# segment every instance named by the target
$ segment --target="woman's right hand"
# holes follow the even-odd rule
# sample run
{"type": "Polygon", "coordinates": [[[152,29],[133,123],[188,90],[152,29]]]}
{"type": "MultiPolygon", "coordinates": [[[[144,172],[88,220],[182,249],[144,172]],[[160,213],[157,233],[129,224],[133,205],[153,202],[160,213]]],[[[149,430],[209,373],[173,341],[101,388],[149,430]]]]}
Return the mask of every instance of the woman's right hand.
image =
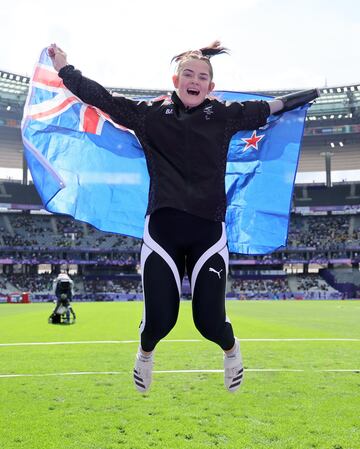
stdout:
{"type": "Polygon", "coordinates": [[[51,44],[47,49],[49,57],[51,58],[53,65],[53,66],[58,73],[64,66],[68,65],[66,53],[62,50],[55,44],[51,44]]]}

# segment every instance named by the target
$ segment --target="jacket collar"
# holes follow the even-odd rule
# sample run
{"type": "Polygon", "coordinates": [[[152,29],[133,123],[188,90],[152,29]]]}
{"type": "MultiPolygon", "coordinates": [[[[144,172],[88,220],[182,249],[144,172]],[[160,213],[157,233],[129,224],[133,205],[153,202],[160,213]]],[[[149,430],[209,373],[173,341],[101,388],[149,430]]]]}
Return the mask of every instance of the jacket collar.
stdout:
{"type": "Polygon", "coordinates": [[[206,98],[205,99],[202,103],[197,106],[190,108],[185,107],[183,103],[175,91],[172,92],[171,98],[174,104],[177,105],[180,110],[187,111],[194,111],[200,109],[205,106],[211,102],[210,99],[206,98]]]}

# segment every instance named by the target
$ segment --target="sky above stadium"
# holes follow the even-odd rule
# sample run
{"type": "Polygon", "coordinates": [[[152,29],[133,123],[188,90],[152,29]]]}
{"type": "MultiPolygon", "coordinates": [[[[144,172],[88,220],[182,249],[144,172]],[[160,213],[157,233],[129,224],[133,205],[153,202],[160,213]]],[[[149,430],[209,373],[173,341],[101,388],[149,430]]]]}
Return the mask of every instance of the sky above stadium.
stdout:
{"type": "Polygon", "coordinates": [[[31,75],[34,65],[41,50],[54,41],[68,53],[68,61],[81,69],[84,74],[106,86],[119,87],[172,89],[171,77],[175,68],[169,64],[172,56],[183,51],[204,46],[219,38],[231,51],[231,56],[221,55],[213,59],[215,75],[214,79],[217,89],[242,91],[333,86],[360,83],[360,58],[357,50],[360,40],[360,2],[356,0],[226,0],[220,1],[204,0],[134,0],[130,1],[112,0],[63,0],[59,2],[50,2],[46,0],[1,0],[2,36],[0,43],[0,69],[19,74],[31,75]]]}

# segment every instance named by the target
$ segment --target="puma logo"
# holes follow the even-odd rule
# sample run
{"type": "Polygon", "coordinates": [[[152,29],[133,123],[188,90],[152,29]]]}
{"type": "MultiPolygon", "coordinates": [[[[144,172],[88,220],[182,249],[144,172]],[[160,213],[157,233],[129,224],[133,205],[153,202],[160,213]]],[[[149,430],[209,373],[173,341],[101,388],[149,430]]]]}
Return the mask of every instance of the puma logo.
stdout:
{"type": "Polygon", "coordinates": [[[209,268],[209,272],[213,272],[217,274],[220,280],[221,276],[220,273],[222,273],[220,272],[224,270],[222,269],[218,271],[211,267],[209,268]]]}

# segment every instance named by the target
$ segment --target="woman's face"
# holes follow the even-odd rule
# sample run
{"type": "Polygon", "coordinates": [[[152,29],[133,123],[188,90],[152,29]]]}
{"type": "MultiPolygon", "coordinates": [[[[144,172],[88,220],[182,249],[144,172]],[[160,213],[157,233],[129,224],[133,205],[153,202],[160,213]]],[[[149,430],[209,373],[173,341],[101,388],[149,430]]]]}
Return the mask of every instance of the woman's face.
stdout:
{"type": "Polygon", "coordinates": [[[206,97],[214,88],[214,84],[211,79],[209,66],[206,61],[195,59],[190,59],[181,65],[179,73],[173,76],[173,82],[179,97],[185,106],[190,108],[197,106],[203,102],[206,97]]]}

